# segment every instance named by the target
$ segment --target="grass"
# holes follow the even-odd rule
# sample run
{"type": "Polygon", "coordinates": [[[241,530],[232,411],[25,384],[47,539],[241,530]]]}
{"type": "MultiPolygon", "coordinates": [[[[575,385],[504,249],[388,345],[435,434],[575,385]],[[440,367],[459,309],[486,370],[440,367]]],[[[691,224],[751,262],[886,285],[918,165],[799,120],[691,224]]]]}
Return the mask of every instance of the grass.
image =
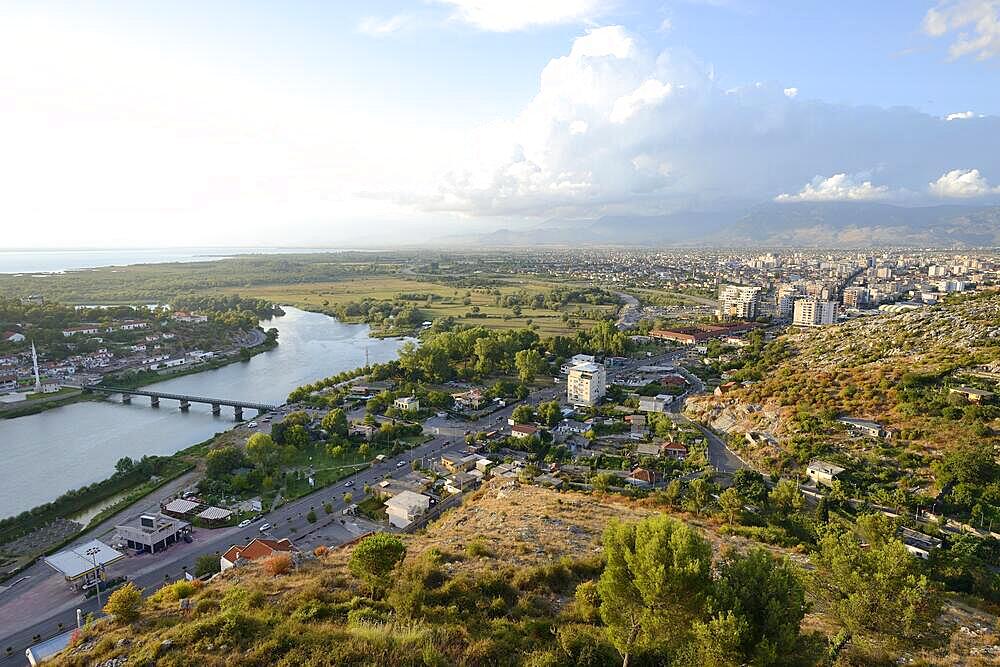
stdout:
{"type": "MultiPolygon", "coordinates": [[[[564,312],[573,317],[579,307],[572,303],[562,310],[523,308],[520,317],[513,317],[510,309],[494,305],[495,296],[484,289],[453,287],[399,276],[391,277],[352,278],[338,281],[280,285],[264,285],[225,289],[224,293],[239,294],[245,297],[261,298],[313,311],[332,313],[335,307],[354,301],[368,299],[394,301],[403,293],[431,294],[439,298],[429,305],[424,301],[411,301],[429,320],[450,316],[473,325],[481,325],[496,329],[512,329],[529,327],[529,319],[541,336],[566,335],[576,332],[562,318],[564,312]],[[474,305],[480,309],[479,317],[465,318],[474,305]],[[468,297],[470,304],[462,303],[468,297]]],[[[532,293],[548,291],[560,284],[537,281],[525,281],[496,288],[504,295],[525,291],[532,293]]],[[[605,313],[614,313],[618,307],[613,305],[598,306],[587,304],[578,306],[586,312],[599,310],[605,313]]],[[[591,324],[586,320],[580,320],[580,327],[588,328],[591,324]]]]}

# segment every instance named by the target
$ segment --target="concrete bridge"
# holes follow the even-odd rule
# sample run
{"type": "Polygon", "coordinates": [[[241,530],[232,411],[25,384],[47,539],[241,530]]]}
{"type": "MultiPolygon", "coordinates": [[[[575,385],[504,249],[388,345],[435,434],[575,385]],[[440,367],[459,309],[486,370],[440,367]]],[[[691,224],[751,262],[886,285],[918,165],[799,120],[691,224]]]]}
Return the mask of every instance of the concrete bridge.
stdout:
{"type": "Polygon", "coordinates": [[[130,404],[133,396],[149,397],[151,407],[159,407],[160,399],[177,400],[181,411],[188,411],[191,402],[212,405],[212,414],[217,415],[221,413],[222,406],[233,407],[236,421],[243,420],[243,409],[253,409],[260,413],[276,411],[279,406],[268,404],[244,401],[160,392],[143,389],[127,389],[110,386],[92,385],[86,385],[81,388],[87,393],[121,394],[122,403],[130,404]]]}

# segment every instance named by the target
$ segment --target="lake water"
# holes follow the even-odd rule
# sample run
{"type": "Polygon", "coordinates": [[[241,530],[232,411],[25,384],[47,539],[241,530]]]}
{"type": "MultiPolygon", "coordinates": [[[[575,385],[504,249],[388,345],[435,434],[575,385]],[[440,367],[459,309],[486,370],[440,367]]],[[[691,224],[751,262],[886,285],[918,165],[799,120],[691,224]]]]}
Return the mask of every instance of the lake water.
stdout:
{"type": "MultiPolygon", "coordinates": [[[[136,396],[130,406],[108,401],[79,403],[16,419],[0,420],[0,460],[3,464],[0,486],[0,519],[52,500],[66,491],[106,478],[113,472],[116,461],[125,455],[137,459],[146,454],[169,455],[234,426],[232,410],[224,407],[221,416],[213,416],[209,405],[192,404],[189,413],[180,412],[175,401],[163,400],[159,409],[150,408],[148,399],[136,396]]],[[[294,387],[365,364],[366,347],[372,364],[394,359],[403,339],[370,339],[367,325],[345,324],[327,316],[285,306],[286,316],[263,322],[263,327],[279,329],[279,346],[243,362],[158,383],[153,388],[159,391],[280,404],[294,387]]]]}
{"type": "Polygon", "coordinates": [[[0,250],[0,273],[44,273],[110,266],[121,266],[137,264],[203,261],[215,260],[236,255],[251,254],[277,254],[334,252],[330,249],[284,248],[237,248],[210,247],[202,248],[98,249],[76,250],[0,250]]]}

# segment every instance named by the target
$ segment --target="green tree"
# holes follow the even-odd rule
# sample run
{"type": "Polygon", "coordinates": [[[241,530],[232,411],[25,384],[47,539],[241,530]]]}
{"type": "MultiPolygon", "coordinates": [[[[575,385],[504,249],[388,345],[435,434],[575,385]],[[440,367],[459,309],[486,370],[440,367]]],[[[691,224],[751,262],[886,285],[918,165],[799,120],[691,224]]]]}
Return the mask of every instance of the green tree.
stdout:
{"type": "Polygon", "coordinates": [[[804,500],[796,482],[788,479],[784,479],[779,481],[770,493],[769,498],[771,504],[780,512],[786,515],[794,511],[801,510],[804,505],[804,500]]]}
{"type": "Polygon", "coordinates": [[[353,499],[353,494],[350,492],[345,492],[343,496],[343,502],[348,505],[352,503],[353,499]]]}
{"type": "Polygon", "coordinates": [[[196,558],[194,572],[195,576],[199,577],[203,577],[220,572],[221,567],[220,558],[212,554],[205,554],[196,558]]]}
{"type": "Polygon", "coordinates": [[[342,436],[347,436],[348,432],[348,423],[346,414],[342,408],[334,408],[327,413],[323,418],[321,424],[324,430],[331,434],[342,436]]]}
{"type": "Polygon", "coordinates": [[[711,502],[711,488],[709,482],[700,477],[693,480],[689,483],[687,496],[689,505],[692,511],[700,515],[711,502]]]}
{"type": "Polygon", "coordinates": [[[515,353],[515,368],[517,369],[519,379],[524,383],[531,383],[543,368],[544,362],[540,353],[532,348],[520,350],[515,353]]]}
{"type": "Polygon", "coordinates": [[[665,515],[655,515],[635,524],[612,521],[604,532],[603,543],[607,563],[599,581],[600,613],[610,639],[622,656],[623,667],[627,667],[633,654],[644,651],[662,649],[683,638],[683,628],[688,628],[701,611],[710,586],[711,545],[690,527],[665,515]]]}
{"type": "Polygon", "coordinates": [[[213,450],[208,453],[206,457],[206,474],[208,478],[217,480],[228,474],[233,470],[242,467],[247,464],[243,452],[233,446],[225,446],[213,450]]]}
{"type": "Polygon", "coordinates": [[[549,401],[539,405],[538,410],[538,418],[540,422],[551,427],[558,424],[562,416],[560,406],[558,401],[549,401]]]}
{"type": "Polygon", "coordinates": [[[318,519],[318,518],[314,510],[311,510],[307,513],[306,518],[309,523],[316,523],[318,519]]]}
{"type": "Polygon", "coordinates": [[[827,572],[820,579],[842,623],[853,632],[867,630],[893,635],[912,636],[927,629],[939,613],[940,600],[925,576],[920,573],[918,561],[912,557],[898,539],[888,539],[864,548],[855,536],[847,531],[828,530],[821,536],[815,562],[827,572]]]}
{"type": "Polygon", "coordinates": [[[403,542],[398,537],[384,533],[377,533],[361,540],[353,551],[348,564],[349,570],[357,577],[367,582],[373,593],[377,586],[383,585],[391,572],[404,559],[406,552],[406,548],[403,542]]]}
{"type": "Polygon", "coordinates": [[[531,406],[524,404],[520,404],[512,411],[512,418],[516,424],[524,424],[532,422],[534,419],[534,412],[531,406]]]}
{"type": "Polygon", "coordinates": [[[115,469],[117,473],[123,474],[129,472],[134,468],[135,464],[133,460],[130,457],[126,456],[121,458],[116,462],[115,469]]]}
{"type": "Polygon", "coordinates": [[[669,483],[659,495],[659,498],[669,506],[674,507],[679,506],[683,496],[683,485],[680,480],[674,479],[669,483]]]}
{"type": "Polygon", "coordinates": [[[137,588],[133,582],[130,582],[111,593],[106,604],[103,609],[104,613],[113,617],[115,621],[124,625],[132,623],[139,617],[143,601],[141,589],[137,588]]]}
{"type": "Polygon", "coordinates": [[[309,446],[310,441],[309,434],[305,427],[299,424],[295,424],[289,429],[285,435],[285,444],[296,449],[302,449],[309,446]]]}
{"type": "Polygon", "coordinates": [[[768,494],[768,489],[764,477],[759,472],[746,468],[741,468],[733,474],[732,480],[732,484],[749,503],[760,504],[766,502],[768,494]]]}
{"type": "Polygon", "coordinates": [[[719,505],[726,517],[729,524],[732,525],[741,514],[745,503],[744,499],[738,490],[734,487],[730,487],[721,493],[719,497],[719,505]]]}
{"type": "Polygon", "coordinates": [[[281,453],[280,449],[269,435],[262,433],[255,433],[247,440],[246,450],[246,454],[248,458],[254,465],[262,470],[271,470],[280,462],[281,453]]]}

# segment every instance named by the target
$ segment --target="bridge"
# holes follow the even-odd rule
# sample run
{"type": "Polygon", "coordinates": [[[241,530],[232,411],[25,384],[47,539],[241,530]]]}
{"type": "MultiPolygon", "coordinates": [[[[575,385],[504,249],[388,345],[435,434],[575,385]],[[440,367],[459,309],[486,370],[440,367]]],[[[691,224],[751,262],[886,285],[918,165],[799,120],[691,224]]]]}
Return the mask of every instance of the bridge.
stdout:
{"type": "Polygon", "coordinates": [[[177,400],[181,411],[187,411],[192,403],[199,403],[211,405],[213,414],[217,415],[221,413],[222,406],[233,407],[236,421],[243,420],[243,409],[252,409],[260,413],[277,411],[278,406],[269,404],[235,400],[188,395],[153,391],[144,389],[129,389],[110,386],[96,385],[86,385],[81,388],[87,393],[121,394],[122,403],[130,404],[133,396],[141,396],[150,398],[150,406],[159,407],[160,399],[177,400]]]}

